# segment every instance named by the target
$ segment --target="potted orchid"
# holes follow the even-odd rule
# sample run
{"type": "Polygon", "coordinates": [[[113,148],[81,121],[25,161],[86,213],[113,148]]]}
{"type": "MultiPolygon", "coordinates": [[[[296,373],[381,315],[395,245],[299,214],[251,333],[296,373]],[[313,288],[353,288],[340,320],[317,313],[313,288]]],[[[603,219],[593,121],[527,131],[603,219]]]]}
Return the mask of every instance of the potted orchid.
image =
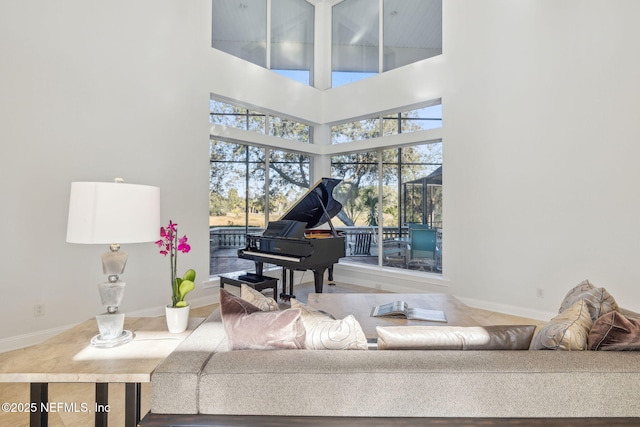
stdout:
{"type": "Polygon", "coordinates": [[[160,232],[161,239],[155,242],[160,249],[160,254],[170,257],[171,284],[172,290],[172,302],[166,308],[167,322],[170,332],[181,332],[185,330],[188,322],[189,312],[189,304],[184,300],[185,296],[195,288],[195,282],[196,272],[192,269],[187,270],[182,277],[177,277],[177,256],[179,252],[188,253],[191,248],[185,235],[179,238],[178,235],[177,223],[174,223],[170,220],[167,227],[161,227],[160,232]],[[173,325],[174,321],[177,321],[178,325],[173,325]]]}

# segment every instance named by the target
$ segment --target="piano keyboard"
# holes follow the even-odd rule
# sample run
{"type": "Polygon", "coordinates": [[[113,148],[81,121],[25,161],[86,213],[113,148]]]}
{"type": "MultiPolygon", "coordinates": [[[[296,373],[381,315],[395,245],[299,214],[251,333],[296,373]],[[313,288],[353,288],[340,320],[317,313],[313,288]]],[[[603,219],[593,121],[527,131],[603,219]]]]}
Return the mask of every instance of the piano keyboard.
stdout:
{"type": "Polygon", "coordinates": [[[247,252],[246,250],[242,252],[246,255],[250,255],[257,256],[264,258],[276,259],[279,260],[292,262],[299,263],[302,261],[302,258],[296,257],[278,255],[260,252],[248,251],[247,252]]]}

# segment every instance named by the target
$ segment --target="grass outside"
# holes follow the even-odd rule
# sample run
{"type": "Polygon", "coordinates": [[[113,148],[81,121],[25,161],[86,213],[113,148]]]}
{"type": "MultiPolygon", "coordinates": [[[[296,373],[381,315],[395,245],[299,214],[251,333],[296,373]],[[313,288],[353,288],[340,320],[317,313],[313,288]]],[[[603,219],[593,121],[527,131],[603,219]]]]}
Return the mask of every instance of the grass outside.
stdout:
{"type": "MultiPolygon", "coordinates": [[[[245,226],[245,213],[236,214],[232,213],[228,213],[227,215],[219,216],[210,216],[209,223],[211,227],[217,226],[218,227],[245,226]]],[[[264,213],[257,213],[255,214],[249,214],[249,226],[261,227],[265,227],[264,217],[264,213]]]]}

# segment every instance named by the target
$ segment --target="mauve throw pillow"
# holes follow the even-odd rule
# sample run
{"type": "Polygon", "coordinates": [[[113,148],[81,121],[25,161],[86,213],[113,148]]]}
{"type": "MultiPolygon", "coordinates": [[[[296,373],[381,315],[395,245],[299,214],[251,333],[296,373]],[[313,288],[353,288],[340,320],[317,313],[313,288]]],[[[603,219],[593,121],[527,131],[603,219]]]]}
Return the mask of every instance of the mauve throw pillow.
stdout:
{"type": "Polygon", "coordinates": [[[298,308],[279,311],[263,312],[256,307],[244,300],[231,294],[224,289],[220,289],[220,306],[222,319],[229,342],[230,350],[261,350],[284,349],[303,349],[306,333],[301,318],[301,312],[298,308]]]}
{"type": "Polygon", "coordinates": [[[609,312],[595,321],[588,337],[588,348],[591,350],[608,350],[612,351],[631,350],[640,350],[640,318],[627,317],[618,312],[609,312]]]}
{"type": "Polygon", "coordinates": [[[594,321],[603,315],[612,311],[618,310],[618,305],[612,295],[604,288],[595,286],[587,280],[585,280],[570,290],[565,297],[560,306],[559,313],[561,313],[573,305],[579,300],[584,299],[589,303],[588,307],[592,321],[594,321]]]}

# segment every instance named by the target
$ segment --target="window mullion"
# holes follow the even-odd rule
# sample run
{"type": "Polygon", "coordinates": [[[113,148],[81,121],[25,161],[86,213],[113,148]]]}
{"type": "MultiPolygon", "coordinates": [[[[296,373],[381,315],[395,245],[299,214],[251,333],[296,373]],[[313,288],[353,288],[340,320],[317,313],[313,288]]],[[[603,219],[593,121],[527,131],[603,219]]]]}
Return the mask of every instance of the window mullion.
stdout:
{"type": "Polygon", "coordinates": [[[378,265],[382,267],[384,259],[383,253],[384,249],[383,243],[384,220],[383,213],[384,208],[383,203],[383,183],[384,185],[383,178],[384,173],[383,168],[383,153],[381,149],[376,150],[377,154],[378,166],[378,208],[377,212],[378,216],[378,252],[378,265]]]}
{"type": "Polygon", "coordinates": [[[267,135],[271,135],[271,116],[269,113],[265,113],[264,118],[265,116],[265,129],[264,134],[267,135]]]}
{"type": "Polygon", "coordinates": [[[384,13],[383,4],[384,0],[379,0],[378,11],[379,23],[379,31],[378,54],[378,73],[383,73],[384,69],[384,13]]]}
{"type": "Polygon", "coordinates": [[[245,234],[248,234],[249,218],[249,197],[250,193],[249,191],[250,177],[250,168],[249,164],[250,154],[250,147],[247,145],[245,145],[245,234]]]}
{"type": "Polygon", "coordinates": [[[266,28],[267,33],[266,36],[266,60],[265,64],[267,69],[271,69],[271,53],[272,47],[271,32],[272,34],[271,27],[271,4],[271,0],[267,0],[267,4],[266,17],[267,21],[266,28]]]}
{"type": "MultiPolygon", "coordinates": [[[[402,169],[403,165],[402,158],[402,148],[397,148],[397,165],[398,169],[397,173],[398,179],[398,185],[397,189],[398,199],[398,206],[403,206],[403,209],[406,209],[406,200],[402,200],[403,195],[402,192],[402,184],[403,178],[402,169]]],[[[402,236],[402,226],[403,214],[399,208],[398,215],[398,229],[401,238],[402,236]]]]}
{"type": "Polygon", "coordinates": [[[270,177],[270,163],[271,149],[267,147],[265,150],[265,165],[264,163],[265,171],[265,207],[264,211],[265,218],[264,223],[268,225],[269,219],[269,199],[270,177]]]}

